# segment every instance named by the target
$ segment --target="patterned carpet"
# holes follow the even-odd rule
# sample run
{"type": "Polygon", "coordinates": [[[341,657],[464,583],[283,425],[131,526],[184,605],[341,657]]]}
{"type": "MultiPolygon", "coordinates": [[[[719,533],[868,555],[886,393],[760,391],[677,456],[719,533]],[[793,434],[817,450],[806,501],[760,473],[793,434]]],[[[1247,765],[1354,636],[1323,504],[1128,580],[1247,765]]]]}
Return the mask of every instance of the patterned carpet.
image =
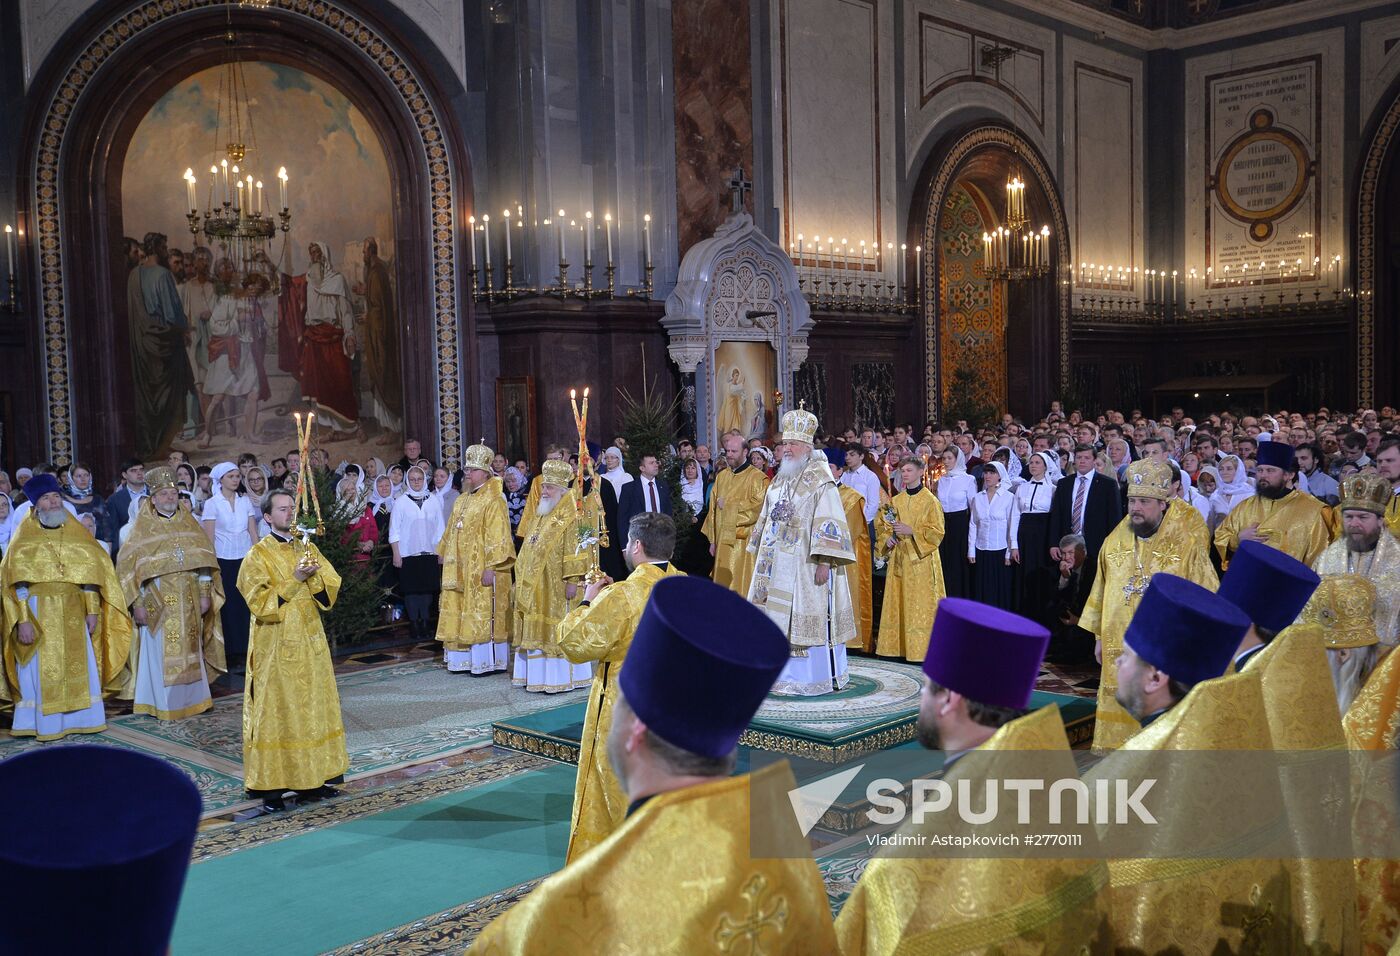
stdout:
{"type": "MultiPolygon", "coordinates": [[[[481,677],[448,673],[438,660],[416,660],[342,674],[337,677],[351,766],[349,779],[375,776],[488,745],[493,721],[587,696],[583,690],[563,695],[528,694],[512,685],[504,674],[481,677]]],[[[196,782],[205,800],[205,816],[231,812],[244,804],[241,756],[242,694],[217,697],[211,711],[183,721],[167,722],[136,714],[110,718],[105,732],[43,745],[28,738],[0,737],[0,760],[39,746],[76,746],[104,744],[157,755],[180,767],[196,782]]]]}

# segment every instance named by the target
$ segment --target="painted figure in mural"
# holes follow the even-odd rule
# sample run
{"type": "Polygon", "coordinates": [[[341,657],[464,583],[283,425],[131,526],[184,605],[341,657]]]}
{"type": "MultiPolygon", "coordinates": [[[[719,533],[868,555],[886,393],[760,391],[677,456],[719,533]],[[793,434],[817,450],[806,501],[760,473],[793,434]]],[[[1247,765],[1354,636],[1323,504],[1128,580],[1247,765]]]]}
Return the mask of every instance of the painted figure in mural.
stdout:
{"type": "Polygon", "coordinates": [[[377,238],[367,236],[362,247],[364,269],[362,282],[356,284],[355,293],[364,297],[365,311],[361,320],[361,333],[363,348],[363,367],[368,377],[371,394],[371,413],[383,430],[376,443],[382,445],[395,444],[402,429],[402,386],[399,359],[399,345],[394,292],[388,267],[380,257],[377,238]]]}
{"type": "Polygon", "coordinates": [[[127,306],[136,418],[136,449],[138,457],[148,460],[165,456],[172,441],[183,426],[186,416],[186,401],[193,379],[185,345],[188,324],[174,277],[166,265],[167,241],[163,233],[146,233],[142,243],[143,260],[129,273],[127,287],[127,306]]]}
{"type": "Polygon", "coordinates": [[[525,433],[523,416],[518,401],[511,399],[507,415],[507,442],[506,455],[511,460],[527,457],[527,450],[525,446],[525,433]]]}
{"type": "Polygon", "coordinates": [[[209,323],[217,298],[215,281],[211,278],[212,254],[208,247],[197,246],[191,251],[188,263],[188,277],[179,287],[180,302],[191,327],[186,346],[193,376],[192,401],[186,415],[186,430],[200,427],[207,419],[208,398],[204,388],[209,363],[208,356],[209,323]]]}
{"type": "Polygon", "coordinates": [[[311,243],[308,251],[311,261],[305,276],[304,330],[299,343],[301,352],[299,376],[303,397],[319,406],[320,416],[334,428],[329,440],[365,439],[359,424],[358,400],[352,375],[351,359],[358,349],[349,284],[344,275],[334,268],[327,245],[320,241],[311,243]]]}
{"type": "Polygon", "coordinates": [[[766,438],[767,434],[766,419],[766,411],[762,393],[755,390],[753,397],[753,402],[755,410],[750,423],[747,434],[747,438],[766,438]]]}
{"type": "MultiPolygon", "coordinates": [[[[720,435],[732,430],[748,436],[750,423],[745,413],[746,403],[746,389],[741,370],[736,367],[728,371],[728,382],[717,420],[717,429],[720,435]]],[[[725,370],[723,365],[720,370],[720,381],[725,379],[725,370]]]]}
{"type": "Polygon", "coordinates": [[[209,319],[208,357],[209,364],[203,388],[209,399],[205,431],[200,437],[200,447],[207,448],[226,404],[230,433],[255,441],[258,406],[259,369],[254,353],[256,342],[265,338],[266,326],[260,299],[269,291],[269,279],[262,272],[251,272],[245,276],[241,288],[219,296],[209,319]],[[235,401],[242,401],[243,426],[239,430],[232,421],[235,401]]]}

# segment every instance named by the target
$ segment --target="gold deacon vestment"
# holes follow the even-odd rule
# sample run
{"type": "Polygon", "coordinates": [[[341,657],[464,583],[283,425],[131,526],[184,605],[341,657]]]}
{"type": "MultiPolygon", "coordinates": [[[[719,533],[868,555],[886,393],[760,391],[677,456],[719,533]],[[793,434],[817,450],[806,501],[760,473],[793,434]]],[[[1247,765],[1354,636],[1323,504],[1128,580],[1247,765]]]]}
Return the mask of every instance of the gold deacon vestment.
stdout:
{"type": "MultiPolygon", "coordinates": [[[[1249,659],[1244,671],[1259,677],[1269,734],[1274,750],[1288,755],[1280,757],[1279,776],[1285,811],[1290,819],[1315,823],[1322,814],[1342,814],[1350,795],[1345,777],[1329,778],[1340,762],[1333,760],[1347,749],[1341,721],[1330,719],[1336,712],[1336,696],[1321,632],[1306,625],[1295,625],[1280,632],[1267,646],[1249,659]],[[1315,791],[1302,780],[1328,773],[1329,797],[1320,807],[1301,794],[1315,791]]],[[[1302,841],[1288,862],[1295,927],[1312,951],[1343,953],[1353,947],[1357,931],[1357,891],[1351,860],[1316,858],[1302,841]]]]}
{"type": "MultiPolygon", "coordinates": [[[[1356,751],[1393,753],[1400,745],[1400,651],[1391,651],[1381,661],[1358,693],[1342,720],[1347,746],[1356,751]]],[[[1357,858],[1355,867],[1363,951],[1367,956],[1400,950],[1400,859],[1357,858]]],[[[1394,832],[1397,808],[1390,797],[1394,787],[1377,770],[1386,764],[1372,765],[1367,755],[1355,760],[1359,771],[1357,783],[1357,801],[1353,825],[1355,830],[1382,830],[1394,832]]]]}
{"type": "Polygon", "coordinates": [[[510,641],[513,622],[511,569],[516,557],[502,479],[492,476],[480,488],[463,492],[455,502],[436,552],[442,559],[441,594],[436,638],[450,651],[469,652],[475,645],[510,641]],[[480,583],[486,570],[495,571],[495,585],[489,588],[480,583]]]}
{"type": "MultiPolygon", "coordinates": [[[[129,537],[119,552],[118,574],[128,606],[141,605],[145,611],[148,631],[163,651],[161,680],[166,688],[199,681],[203,660],[210,681],[227,669],[220,611],[225,599],[219,565],[210,538],[191,514],[178,506],[171,517],[160,516],[149,497],[143,500],[129,537]],[[209,579],[210,609],[202,615],[199,611],[201,574],[209,579]]],[[[179,711],[163,711],[156,705],[136,701],[132,711],[166,720],[177,720],[211,709],[213,700],[206,694],[203,700],[179,711]]],[[[140,674],[140,627],[131,644],[131,674],[140,674]]]]}
{"type": "MultiPolygon", "coordinates": [[[[591,558],[588,551],[579,547],[578,529],[580,520],[588,527],[598,528],[602,520],[601,512],[591,499],[580,504],[577,489],[567,489],[547,516],[536,515],[516,559],[515,574],[513,638],[517,652],[541,651],[546,658],[562,659],[556,638],[556,627],[581,597],[581,579],[589,569],[591,558]],[[571,601],[567,596],[567,583],[579,584],[579,590],[571,601]]],[[[567,690],[571,687],[526,686],[529,691],[567,690]]]]}
{"type": "MultiPolygon", "coordinates": [[[[1287,944],[1297,931],[1289,887],[1290,875],[1284,860],[1256,858],[1285,837],[1288,821],[1275,766],[1259,676],[1251,665],[1243,672],[1200,682],[1176,705],[1134,735],[1083,777],[1091,791],[1103,782],[1155,780],[1149,804],[1158,822],[1142,833],[1151,840],[1146,857],[1110,859],[1109,912],[1118,951],[1141,953],[1284,953],[1297,951],[1287,944]],[[1240,750],[1255,753],[1238,773],[1249,773],[1249,800],[1241,800],[1241,777],[1225,788],[1214,785],[1223,769],[1241,762],[1240,750]],[[1200,849],[1200,858],[1181,857],[1181,848],[1200,849]]],[[[1110,824],[1099,829],[1104,839],[1111,839],[1110,824]]]]}
{"type": "Polygon", "coordinates": [[[1208,555],[1192,525],[1175,513],[1194,507],[1177,499],[1170,504],[1156,532],[1148,539],[1138,539],[1126,516],[1104,542],[1099,554],[1097,573],[1078,626],[1100,639],[1102,665],[1092,749],[1102,751],[1115,749],[1140,728],[1137,722],[1115,700],[1117,673],[1115,659],[1122,650],[1124,634],[1152,575],[1162,571],[1185,578],[1214,591],[1218,586],[1218,578],[1208,555]]]}
{"type": "Polygon", "coordinates": [[[483,931],[468,951],[475,956],[573,956],[617,953],[658,954],[761,953],[771,956],[820,956],[837,953],[825,888],[806,839],[798,828],[787,793],[797,786],[787,762],[779,762],[757,771],[663,793],[646,801],[606,840],[545,881],[483,931]],[[751,853],[751,831],[763,844],[761,856],[751,853]]]}
{"type": "Polygon", "coordinates": [[[1294,490],[1277,500],[1268,499],[1256,494],[1237,504],[1216,530],[1214,542],[1224,566],[1228,566],[1229,557],[1240,545],[1240,532],[1255,524],[1263,543],[1286,553],[1311,567],[1330,542],[1330,534],[1324,514],[1324,505],[1311,495],[1294,490]]]}
{"type": "Polygon", "coordinates": [[[813,455],[795,478],[777,477],[769,484],[761,513],[752,530],[748,547],[755,557],[754,572],[747,597],[770,617],[786,636],[796,657],[805,657],[810,647],[845,644],[855,638],[854,614],[845,567],[856,560],[837,484],[824,457],[813,455]],[[814,576],[817,562],[831,566],[828,585],[816,585],[814,576]]]}
{"type": "Polygon", "coordinates": [[[626,818],[627,800],[607,758],[606,743],[617,693],[616,686],[627,650],[654,585],[664,577],[684,575],[667,564],[644,563],[635,568],[626,579],[603,588],[590,607],[575,607],[557,627],[557,645],[565,657],[573,663],[599,662],[590,692],[581,740],[566,863],[572,862],[611,834],[626,818]]]}
{"type": "Polygon", "coordinates": [[[936,495],[922,485],[913,496],[904,491],[894,495],[890,504],[898,521],[910,526],[914,533],[908,537],[899,537],[892,550],[887,544],[895,532],[883,505],[877,513],[875,527],[880,556],[888,560],[880,628],[876,651],[879,656],[899,657],[920,663],[926,656],[935,609],[946,593],[939,548],[944,536],[944,513],[936,495]]]}
{"type": "Polygon", "coordinates": [[[348,770],[348,756],[331,654],[320,617],[334,605],[342,578],[311,543],[309,553],[320,569],[303,583],[294,577],[302,547],[270,533],[254,545],[242,562],[237,584],[252,614],[243,723],[245,787],[251,790],[314,790],[348,770]]]}
{"type": "Polygon", "coordinates": [[[1400,537],[1400,490],[1393,494],[1387,504],[1384,519],[1386,525],[1394,536],[1400,537]]]}
{"type": "Polygon", "coordinates": [[[852,487],[838,483],[838,488],[842,501],[856,559],[854,566],[847,566],[847,577],[855,613],[856,635],[848,644],[848,649],[869,652],[872,648],[873,606],[873,560],[869,528],[864,518],[864,497],[852,487]]]}
{"type": "MultiPolygon", "coordinates": [[[[1042,859],[1022,852],[984,858],[943,856],[932,845],[905,856],[878,856],[869,863],[835,923],[843,956],[880,956],[897,953],[995,953],[1004,956],[1061,953],[1111,953],[1107,936],[1105,891],[1109,877],[1105,865],[1090,854],[1078,859],[1042,859]]],[[[1013,777],[1017,761],[1031,750],[1064,757],[1036,764],[1035,777],[1055,762],[1063,779],[1078,777],[1058,707],[1048,705],[1004,725],[980,747],[959,758],[942,778],[955,788],[966,784],[981,797],[980,779],[1002,760],[1013,777]]],[[[922,828],[910,820],[899,834],[917,840],[922,828]]],[[[946,823],[924,834],[930,840],[946,832],[946,823]]]]}
{"type": "Polygon", "coordinates": [[[715,548],[715,562],[712,575],[714,582],[747,597],[754,566],[754,556],[745,547],[763,506],[769,480],[765,474],[746,461],[738,471],[724,466],[716,472],[710,499],[710,507],[701,531],[715,548]]]}
{"type": "Polygon", "coordinates": [[[1400,541],[1383,529],[1371,553],[1354,554],[1348,551],[1346,540],[1337,540],[1328,545],[1313,567],[1315,572],[1325,578],[1354,572],[1368,580],[1375,586],[1376,594],[1374,621],[1378,638],[1383,650],[1394,648],[1400,641],[1400,541]]]}
{"type": "MultiPolygon", "coordinates": [[[[90,637],[100,685],[105,696],[131,697],[132,679],[129,665],[133,628],[125,598],[109,555],[77,520],[70,516],[56,529],[44,529],[33,509],[21,520],[0,563],[0,599],[3,603],[3,665],[0,669],[0,699],[19,701],[18,667],[38,657],[43,715],[82,711],[96,703],[88,685],[86,614],[97,615],[97,625],[90,637]],[[33,624],[37,639],[27,647],[19,642],[16,630],[24,621],[33,624]],[[27,585],[29,600],[21,600],[16,589],[27,585]]],[[[95,732],[103,728],[97,726],[81,732],[95,732]]]]}

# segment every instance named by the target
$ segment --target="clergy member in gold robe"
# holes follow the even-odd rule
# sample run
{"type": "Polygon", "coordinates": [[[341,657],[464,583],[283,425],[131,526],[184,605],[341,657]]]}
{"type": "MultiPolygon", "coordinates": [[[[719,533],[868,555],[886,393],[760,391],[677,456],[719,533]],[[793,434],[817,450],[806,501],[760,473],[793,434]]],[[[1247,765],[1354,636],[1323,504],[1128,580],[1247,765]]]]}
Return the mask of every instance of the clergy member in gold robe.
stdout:
{"type": "Polygon", "coordinates": [[[65,508],[56,477],[41,473],[24,482],[24,493],[33,506],[16,527],[0,566],[0,598],[3,602],[3,638],[0,642],[0,699],[15,702],[11,735],[53,740],[75,733],[96,733],[105,729],[104,695],[131,696],[129,661],[132,627],[125,599],[108,553],[65,508]]]}
{"type": "Polygon", "coordinates": [[[946,593],[938,548],[944,536],[944,515],[937,496],[924,486],[925,463],[917,457],[909,457],[900,466],[903,490],[876,514],[876,536],[880,557],[888,561],[879,636],[875,651],[879,656],[898,657],[917,662],[924,660],[936,608],[946,593]]]}
{"type": "Polygon", "coordinates": [[[747,544],[756,561],[748,597],[788,635],[792,658],[773,688],[776,694],[810,696],[836,692],[849,683],[845,645],[855,637],[855,620],[846,568],[856,561],[838,487],[824,456],[813,453],[818,420],[802,407],[782,417],[782,463],[766,494],[762,511],[747,544]]]}
{"type": "MultiPolygon", "coordinates": [[[[588,552],[581,550],[579,535],[581,502],[577,499],[578,491],[569,487],[574,475],[568,461],[546,460],[541,475],[541,494],[536,514],[516,560],[515,577],[513,638],[516,649],[512,683],[531,692],[562,693],[587,685],[593,672],[590,664],[569,662],[557,645],[556,627],[580,598],[581,581],[589,566],[588,552]]],[[[596,529],[602,515],[583,518],[583,523],[596,529]]]]}
{"type": "Polygon", "coordinates": [[[1322,503],[1309,494],[1288,488],[1288,483],[1296,476],[1297,466],[1293,449],[1284,443],[1268,441],[1259,444],[1255,494],[1236,505],[1216,530],[1214,540],[1223,565],[1227,566],[1231,555],[1243,540],[1255,540],[1283,551],[1311,567],[1331,541],[1322,503]]]}
{"type": "Polygon", "coordinates": [[[865,499],[855,488],[841,482],[846,463],[845,450],[827,448],[825,453],[833,475],[837,480],[847,525],[851,532],[852,548],[856,556],[856,562],[846,568],[852,603],[855,613],[856,636],[847,644],[848,650],[871,652],[874,647],[873,622],[873,555],[869,527],[864,517],[865,499]]]}
{"type": "Polygon", "coordinates": [[[1286,860],[1296,929],[1301,940],[1315,952],[1345,952],[1357,935],[1356,890],[1352,860],[1315,854],[1310,832],[1314,827],[1334,832],[1344,827],[1344,808],[1349,804],[1346,761],[1336,759],[1347,747],[1337,709],[1323,638],[1316,629],[1294,624],[1321,582],[1315,572],[1289,555],[1257,542],[1242,542],[1221,582],[1218,595],[1243,611],[1252,623],[1233,660],[1234,672],[1248,671],[1259,676],[1270,738],[1276,752],[1288,754],[1278,761],[1279,786],[1288,818],[1307,825],[1292,827],[1293,849],[1286,860]],[[1316,781],[1327,780],[1325,798],[1319,802],[1316,781]]]}
{"type": "Polygon", "coordinates": [[[1117,667],[1117,699],[1143,728],[1083,778],[1091,791],[1114,782],[1154,780],[1150,804],[1156,823],[1115,832],[1106,820],[1099,828],[1110,872],[1109,913],[1117,951],[1149,953],[1291,952],[1296,929],[1285,859],[1289,852],[1288,828],[1259,677],[1252,669],[1222,677],[1251,623],[1242,610],[1202,586],[1172,574],[1154,575],[1126,632],[1117,667]],[[1221,768],[1239,765],[1239,775],[1220,785],[1221,768]],[[1185,760],[1197,760],[1202,771],[1173,773],[1185,760]]]}
{"type": "Polygon", "coordinates": [[[1316,572],[1324,577],[1355,573],[1369,580],[1376,587],[1375,624],[1379,643],[1384,649],[1394,648],[1400,641],[1400,540],[1387,532],[1384,516],[1392,497],[1390,484],[1384,477],[1374,474],[1356,474],[1342,480],[1338,505],[1342,526],[1342,536],[1329,545],[1314,565],[1316,572]]]}
{"type": "Polygon", "coordinates": [[[491,473],[494,452],[483,443],[469,447],[463,459],[465,492],[456,499],[437,550],[443,564],[437,639],[444,647],[444,659],[449,672],[483,674],[507,670],[513,621],[511,568],[517,558],[501,479],[491,473]]]}
{"type": "Polygon", "coordinates": [[[592,662],[597,669],[590,692],[581,740],[566,862],[571,862],[609,836],[625,819],[627,804],[622,788],[609,764],[605,745],[617,696],[617,680],[634,631],[654,586],[665,577],[684,574],[669,564],[675,545],[675,525],[670,515],[643,512],[632,517],[623,556],[631,574],[616,584],[606,577],[587,585],[580,605],[568,613],[557,629],[557,641],[562,654],[575,663],[592,662]]]}
{"type": "MultiPolygon", "coordinates": [[[[535,475],[528,488],[526,501],[516,534],[522,540],[528,537],[531,528],[538,513],[538,508],[543,482],[543,471],[541,465],[541,472],[535,475]]],[[[545,461],[568,461],[569,450],[561,446],[551,445],[546,450],[545,461]]]]}
{"type": "MultiPolygon", "coordinates": [[[[944,855],[933,848],[940,840],[965,835],[950,833],[943,814],[932,814],[919,823],[910,819],[865,870],[835,923],[844,956],[875,956],[922,952],[1024,954],[1108,952],[1100,935],[1108,870],[1081,846],[1080,859],[1053,859],[1027,851],[979,856],[944,855]]],[[[989,781],[1008,776],[1042,780],[1078,777],[1061,716],[1054,705],[1027,711],[1050,635],[1045,628],[1015,614],[965,599],[949,598],[939,603],[922,666],[926,676],[916,729],[922,745],[945,752],[944,782],[980,794],[989,781]]],[[[1075,831],[1084,839],[1094,839],[1087,827],[1075,831]]]]}
{"type": "Polygon", "coordinates": [[[738,741],[788,659],[788,642],[771,621],[738,595],[703,578],[677,575],[657,582],[639,622],[621,673],[606,750],[629,803],[626,820],[612,834],[541,884],[482,931],[469,953],[541,956],[617,953],[658,954],[761,953],[777,956],[820,956],[837,953],[825,889],[787,795],[796,783],[785,760],[753,773],[733,776],[738,741]]]}
{"type": "Polygon", "coordinates": [[[208,535],[190,513],[179,506],[179,490],[172,470],[161,466],[145,473],[149,496],[140,503],[140,511],[120,552],[118,575],[138,633],[132,644],[135,684],[133,712],[176,721],[211,709],[210,680],[226,670],[220,608],[225,603],[219,566],[208,535]]]}
{"type": "Polygon", "coordinates": [[[252,614],[243,722],[243,759],[246,790],[264,799],[263,809],[271,813],[284,808],[282,793],[293,789],[302,801],[337,795],[332,783],[340,782],[348,767],[348,755],[333,665],[321,615],[333,606],[342,580],[313,544],[292,541],[295,501],[289,492],[274,491],[264,500],[262,510],[271,532],[252,547],[243,561],[237,585],[252,614]]]}
{"type": "Polygon", "coordinates": [[[1125,472],[1129,512],[1100,548],[1097,573],[1078,626],[1096,636],[1095,653],[1102,667],[1092,748],[1100,752],[1114,749],[1135,732],[1138,724],[1115,701],[1116,675],[1114,660],[1121,650],[1123,635],[1152,576],[1161,571],[1181,576],[1214,590],[1219,580],[1204,547],[1189,525],[1171,516],[1171,512],[1192,507],[1171,495],[1171,472],[1167,464],[1144,459],[1132,463],[1125,472]]]}
{"type": "Polygon", "coordinates": [[[709,510],[701,530],[709,542],[715,561],[712,577],[715,582],[742,595],[747,595],[753,572],[755,557],[747,548],[747,542],[762,509],[769,480],[764,473],[750,464],[743,438],[736,432],[723,437],[723,449],[726,467],[717,469],[711,494],[709,510]]]}

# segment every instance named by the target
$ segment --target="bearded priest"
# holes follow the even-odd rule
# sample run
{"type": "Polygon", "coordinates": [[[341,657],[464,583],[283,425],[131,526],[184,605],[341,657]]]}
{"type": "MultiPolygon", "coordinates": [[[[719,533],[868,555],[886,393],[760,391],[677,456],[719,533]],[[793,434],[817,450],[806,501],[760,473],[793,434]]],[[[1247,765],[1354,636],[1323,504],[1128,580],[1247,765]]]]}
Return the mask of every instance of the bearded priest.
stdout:
{"type": "Polygon", "coordinates": [[[135,643],[135,687],[134,712],[166,720],[179,720],[211,709],[210,678],[226,670],[220,610],[225,600],[216,554],[206,532],[189,512],[179,506],[179,491],[173,471],[162,466],[145,474],[150,496],[143,500],[130,534],[119,554],[118,575],[138,633],[135,643]]]}
{"type": "Polygon", "coordinates": [[[1311,567],[1330,544],[1330,534],[1324,515],[1325,507],[1311,494],[1287,487],[1296,477],[1298,468],[1294,450],[1286,444],[1270,441],[1260,443],[1257,458],[1255,494],[1234,507],[1215,532],[1214,542],[1224,566],[1243,541],[1256,541],[1284,552],[1311,567]]]}
{"type": "Polygon", "coordinates": [[[839,488],[823,454],[813,454],[818,419],[802,406],[783,415],[781,439],[782,462],[766,493],[763,507],[746,547],[756,558],[748,598],[781,629],[789,641],[790,659],[773,688],[774,694],[812,696],[838,691],[848,683],[846,644],[858,636],[846,567],[856,560],[839,488]]]}
{"type": "Polygon", "coordinates": [[[104,693],[130,697],[128,661],[133,629],[121,588],[107,552],[65,508],[56,477],[40,473],[24,483],[23,492],[34,508],[16,528],[0,567],[0,595],[3,599],[3,665],[0,669],[0,700],[15,701],[12,735],[54,740],[73,733],[96,733],[105,729],[104,693]]]}

